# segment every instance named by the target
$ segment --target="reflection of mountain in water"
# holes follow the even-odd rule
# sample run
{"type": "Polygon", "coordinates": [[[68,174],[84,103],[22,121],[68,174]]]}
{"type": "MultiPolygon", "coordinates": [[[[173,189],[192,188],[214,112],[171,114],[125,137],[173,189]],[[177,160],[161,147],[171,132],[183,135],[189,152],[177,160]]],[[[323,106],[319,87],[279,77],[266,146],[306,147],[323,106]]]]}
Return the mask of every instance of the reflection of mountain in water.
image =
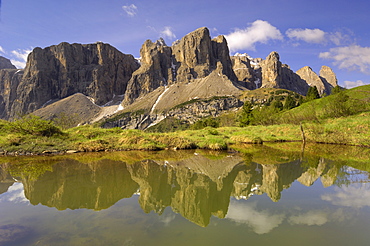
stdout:
{"type": "Polygon", "coordinates": [[[86,165],[72,160],[67,160],[54,165],[53,172],[46,172],[36,181],[26,178],[22,178],[26,197],[30,200],[31,204],[35,205],[40,203],[47,206],[55,207],[59,210],[85,208],[98,210],[107,208],[123,198],[131,197],[134,192],[138,189],[138,185],[132,180],[126,166],[120,162],[108,160],[86,165]]]}
{"type": "Polygon", "coordinates": [[[13,185],[14,183],[14,181],[12,177],[8,172],[8,164],[0,164],[0,194],[7,192],[9,187],[13,185]]]}
{"type": "MultiPolygon", "coordinates": [[[[305,185],[312,185],[320,176],[324,186],[333,185],[340,169],[322,159],[317,159],[316,165],[304,165],[298,160],[276,165],[251,162],[245,163],[239,154],[216,159],[210,159],[200,155],[195,155],[190,158],[179,160],[164,161],[146,160],[132,164],[128,164],[123,161],[102,160],[86,164],[81,163],[74,160],[65,160],[54,165],[52,172],[48,171],[41,175],[35,180],[25,174],[22,178],[26,196],[32,204],[41,204],[59,209],[59,210],[85,208],[98,210],[107,208],[124,198],[128,198],[136,193],[140,193],[139,202],[143,210],[148,213],[154,211],[161,214],[168,205],[176,212],[193,222],[201,226],[209,225],[211,214],[221,218],[226,216],[231,196],[241,199],[246,199],[255,194],[266,194],[274,201],[278,201],[281,197],[282,190],[288,188],[296,180],[305,185]]],[[[2,168],[0,174],[0,181],[9,179],[6,169],[2,168]]]]}

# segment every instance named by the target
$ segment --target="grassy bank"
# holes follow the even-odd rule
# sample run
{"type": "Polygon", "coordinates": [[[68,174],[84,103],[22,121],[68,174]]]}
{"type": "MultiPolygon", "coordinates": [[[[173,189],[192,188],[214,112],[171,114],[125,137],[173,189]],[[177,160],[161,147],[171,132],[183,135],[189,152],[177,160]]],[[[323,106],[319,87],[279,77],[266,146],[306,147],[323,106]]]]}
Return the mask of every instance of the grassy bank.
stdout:
{"type": "Polygon", "coordinates": [[[227,118],[227,122],[234,120],[234,124],[225,125],[236,125],[237,121],[243,122],[244,127],[229,126],[215,128],[210,126],[224,125],[222,120],[211,118],[205,119],[198,124],[194,124],[190,129],[171,132],[154,132],[135,130],[123,130],[119,128],[104,129],[88,125],[63,130],[50,121],[46,121],[36,117],[30,116],[11,122],[0,120],[0,154],[12,153],[25,154],[37,153],[80,152],[94,152],[112,150],[150,150],[173,149],[192,149],[196,148],[218,150],[228,149],[240,144],[251,143],[303,141],[300,125],[302,125],[305,138],[308,143],[321,143],[370,147],[370,86],[362,86],[350,90],[346,90],[336,94],[304,103],[297,108],[277,110],[273,103],[269,106],[264,105],[254,106],[255,109],[242,109],[240,113],[231,114],[231,119],[227,118]],[[260,124],[254,125],[257,119],[265,119],[260,124]],[[205,128],[198,130],[198,125],[205,128]]]}
{"type": "MultiPolygon", "coordinates": [[[[17,152],[21,154],[40,153],[65,152],[71,150],[78,152],[92,152],[112,150],[149,150],[172,149],[187,149],[200,148],[218,150],[231,148],[234,145],[246,143],[276,142],[293,141],[302,141],[300,126],[292,124],[287,124],[264,126],[230,127],[213,128],[209,127],[199,130],[189,130],[165,133],[152,133],[139,130],[123,130],[119,128],[104,129],[87,125],[69,129],[64,131],[57,131],[52,134],[43,134],[31,131],[22,131],[12,126],[10,122],[1,121],[0,148],[0,153],[9,152],[13,153],[17,152]]],[[[352,116],[333,119],[329,119],[319,122],[308,122],[303,124],[303,127],[307,142],[312,142],[362,146],[370,147],[370,112],[352,116]]]]}

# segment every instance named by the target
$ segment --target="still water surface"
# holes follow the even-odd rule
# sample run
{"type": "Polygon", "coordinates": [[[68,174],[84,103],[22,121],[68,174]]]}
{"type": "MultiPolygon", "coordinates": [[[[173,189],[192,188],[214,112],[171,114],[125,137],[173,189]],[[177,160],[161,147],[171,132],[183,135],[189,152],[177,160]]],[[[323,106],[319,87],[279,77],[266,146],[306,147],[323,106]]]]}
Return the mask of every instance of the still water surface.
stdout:
{"type": "Polygon", "coordinates": [[[203,151],[124,152],[32,158],[20,158],[0,159],[0,245],[216,245],[346,245],[357,246],[370,245],[370,172],[369,150],[339,147],[311,146],[302,151],[299,146],[286,144],[269,146],[245,147],[242,153],[215,152],[203,151]]]}

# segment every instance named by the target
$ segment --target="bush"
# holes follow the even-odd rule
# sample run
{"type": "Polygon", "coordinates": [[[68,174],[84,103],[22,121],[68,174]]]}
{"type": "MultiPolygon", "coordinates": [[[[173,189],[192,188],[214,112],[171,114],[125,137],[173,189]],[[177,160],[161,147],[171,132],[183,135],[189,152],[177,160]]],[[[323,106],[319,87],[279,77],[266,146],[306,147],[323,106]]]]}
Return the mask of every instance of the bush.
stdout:
{"type": "Polygon", "coordinates": [[[193,130],[197,130],[202,129],[206,127],[211,127],[215,128],[219,127],[219,120],[215,118],[205,118],[207,119],[203,119],[196,122],[192,125],[191,124],[191,129],[193,130]]]}
{"type": "Polygon", "coordinates": [[[312,86],[314,87],[309,87],[308,91],[306,95],[305,102],[307,102],[317,99],[321,98],[320,97],[319,93],[316,86],[312,86]]]}
{"type": "Polygon", "coordinates": [[[28,135],[42,136],[49,137],[56,135],[62,135],[63,133],[60,128],[54,125],[55,124],[51,121],[42,120],[41,118],[33,115],[28,115],[30,116],[25,116],[13,122],[9,122],[9,130],[14,133],[18,133],[28,135]]]}
{"type": "Polygon", "coordinates": [[[253,118],[252,110],[252,106],[251,102],[247,101],[243,105],[241,113],[239,114],[237,118],[239,122],[239,126],[243,127],[249,125],[251,122],[253,118]]]}
{"type": "Polygon", "coordinates": [[[284,107],[283,108],[284,110],[288,110],[293,108],[296,107],[296,103],[294,99],[289,95],[288,95],[285,101],[284,107]]]}

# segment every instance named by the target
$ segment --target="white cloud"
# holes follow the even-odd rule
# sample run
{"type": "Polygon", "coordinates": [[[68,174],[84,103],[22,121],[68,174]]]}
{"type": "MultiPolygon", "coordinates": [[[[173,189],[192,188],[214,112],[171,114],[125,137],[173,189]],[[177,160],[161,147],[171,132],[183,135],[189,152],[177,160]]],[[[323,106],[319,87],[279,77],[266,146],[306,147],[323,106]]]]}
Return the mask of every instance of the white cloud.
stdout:
{"type": "Polygon", "coordinates": [[[126,6],[122,6],[123,10],[127,13],[128,16],[132,17],[136,15],[137,13],[137,6],[136,6],[133,4],[126,6]]]}
{"type": "Polygon", "coordinates": [[[338,47],[332,48],[327,52],[323,52],[319,54],[319,58],[334,60],[334,64],[338,66],[340,69],[357,70],[361,71],[361,72],[366,74],[370,74],[370,47],[362,47],[358,45],[352,45],[350,46],[338,47]]]}
{"type": "Polygon", "coordinates": [[[349,207],[358,208],[366,207],[366,206],[370,207],[370,192],[369,185],[365,184],[361,184],[353,186],[338,188],[335,189],[336,193],[323,195],[321,197],[322,200],[330,202],[334,205],[349,207]]]}
{"type": "Polygon", "coordinates": [[[366,82],[365,84],[362,80],[359,80],[355,81],[344,81],[345,88],[349,89],[352,88],[364,85],[366,85],[366,82]]]}
{"type": "Polygon", "coordinates": [[[308,212],[301,214],[293,216],[291,216],[288,220],[290,224],[295,225],[306,225],[311,226],[316,225],[320,226],[328,222],[328,215],[323,211],[308,211],[308,212]]]}
{"type": "Polygon", "coordinates": [[[285,216],[281,214],[272,214],[265,210],[261,211],[257,211],[256,204],[252,204],[250,203],[246,204],[242,204],[235,202],[231,202],[229,208],[226,218],[241,224],[246,224],[251,227],[254,232],[258,234],[264,234],[269,232],[276,227],[278,227],[283,221],[285,216]]]}
{"type": "Polygon", "coordinates": [[[0,46],[0,53],[1,53],[5,54],[5,50],[1,47],[3,46],[0,46]]]}
{"type": "Polygon", "coordinates": [[[23,185],[22,183],[14,183],[8,190],[6,193],[1,195],[0,201],[7,201],[15,203],[27,203],[28,201],[28,200],[25,196],[24,192],[23,185]]]}
{"type": "Polygon", "coordinates": [[[32,50],[30,49],[25,50],[21,50],[17,49],[19,50],[14,50],[11,52],[15,59],[11,59],[12,64],[13,64],[18,68],[24,68],[26,66],[27,58],[29,54],[32,50]]]}
{"type": "Polygon", "coordinates": [[[336,45],[338,46],[342,44],[343,41],[348,41],[350,40],[350,36],[346,34],[344,34],[340,32],[333,32],[335,33],[330,33],[329,36],[330,41],[331,41],[336,45]]]}
{"type": "Polygon", "coordinates": [[[171,27],[167,26],[166,26],[162,32],[161,30],[161,36],[162,34],[164,38],[165,37],[172,39],[175,39],[176,37],[176,36],[173,32],[171,27]]]}
{"type": "Polygon", "coordinates": [[[283,36],[279,30],[266,21],[261,20],[257,20],[248,27],[244,29],[236,29],[234,32],[227,35],[225,37],[228,43],[230,51],[233,52],[246,49],[249,50],[255,50],[255,43],[262,43],[266,44],[269,40],[282,40],[283,36]]]}
{"type": "MultiPolygon", "coordinates": [[[[326,32],[320,29],[310,29],[294,28],[296,29],[291,28],[286,31],[286,33],[287,37],[293,40],[299,41],[303,41],[308,43],[321,44],[327,44],[331,42],[336,45],[340,45],[345,42],[349,42],[351,40],[350,35],[347,30],[347,34],[339,31],[333,32],[326,32]]],[[[300,45],[297,42],[296,45],[300,45]]]]}
{"type": "Polygon", "coordinates": [[[159,217],[159,220],[163,223],[164,223],[165,226],[170,226],[170,223],[174,220],[175,220],[176,217],[174,213],[170,213],[172,214],[165,215],[161,214],[163,215],[159,217]]]}
{"type": "Polygon", "coordinates": [[[289,38],[298,40],[302,40],[308,43],[322,43],[326,41],[326,37],[325,39],[326,34],[325,32],[319,29],[303,29],[297,28],[299,29],[288,29],[286,32],[286,34],[289,38]]]}

